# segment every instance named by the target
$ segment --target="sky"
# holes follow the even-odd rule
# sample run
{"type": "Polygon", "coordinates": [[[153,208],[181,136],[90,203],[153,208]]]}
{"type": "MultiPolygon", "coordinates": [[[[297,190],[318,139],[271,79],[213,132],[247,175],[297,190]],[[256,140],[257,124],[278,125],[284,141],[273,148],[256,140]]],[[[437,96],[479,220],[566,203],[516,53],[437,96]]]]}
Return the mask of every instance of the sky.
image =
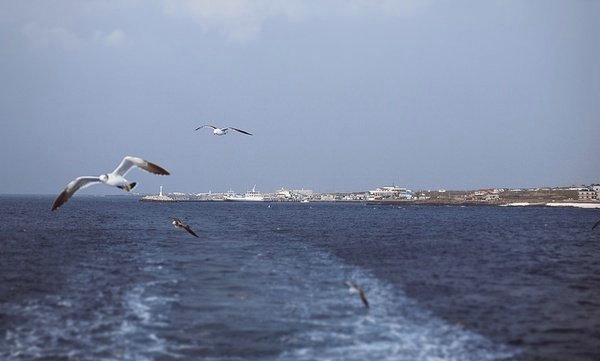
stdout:
{"type": "MultiPolygon", "coordinates": [[[[75,176],[104,174],[113,170],[125,155],[137,156],[159,164],[172,173],[162,178],[134,169],[126,177],[138,183],[137,192],[156,193],[160,184],[169,192],[245,191],[255,186],[266,193],[283,187],[321,192],[370,190],[383,185],[403,186],[416,190],[445,188],[459,190],[498,187],[561,186],[600,183],[600,20],[600,1],[579,0],[499,1],[277,0],[182,1],[160,0],[81,0],[35,1],[0,1],[0,194],[58,194],[75,176]],[[232,133],[222,137],[213,136],[209,129],[193,130],[203,124],[238,127],[255,135],[232,133]]],[[[87,194],[122,194],[121,190],[97,186],[80,191],[87,194]]]]}

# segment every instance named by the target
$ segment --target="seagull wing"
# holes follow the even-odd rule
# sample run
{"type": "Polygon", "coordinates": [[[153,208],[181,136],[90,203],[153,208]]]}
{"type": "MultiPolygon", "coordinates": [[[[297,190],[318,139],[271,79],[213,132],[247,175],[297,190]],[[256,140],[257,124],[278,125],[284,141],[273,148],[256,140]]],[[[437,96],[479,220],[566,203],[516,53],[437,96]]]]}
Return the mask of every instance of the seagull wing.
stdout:
{"type": "Polygon", "coordinates": [[[125,156],[119,166],[113,171],[113,173],[121,176],[125,176],[130,169],[135,166],[142,169],[154,174],[163,175],[169,175],[170,173],[166,170],[159,166],[155,164],[140,158],[129,156],[125,156]]]}
{"type": "Polygon", "coordinates": [[[600,225],[600,220],[599,220],[593,225],[592,229],[593,229],[600,225]]]}
{"type": "Polygon", "coordinates": [[[216,129],[218,128],[212,125],[206,124],[207,125],[203,125],[195,129],[196,131],[200,129],[205,127],[209,127],[215,129],[216,129]]]}
{"type": "Polygon", "coordinates": [[[189,225],[184,225],[185,230],[191,234],[196,237],[199,237],[191,228],[189,225]]]}
{"type": "Polygon", "coordinates": [[[252,134],[246,131],[236,128],[232,127],[229,127],[224,129],[232,129],[238,132],[248,135],[252,135],[252,134]]]}
{"type": "Polygon", "coordinates": [[[364,292],[362,291],[364,290],[359,289],[359,295],[364,305],[368,308],[369,306],[369,304],[364,292]]]}
{"type": "Polygon", "coordinates": [[[63,204],[70,199],[73,194],[79,190],[94,184],[101,182],[99,177],[89,176],[82,176],[84,177],[79,177],[69,183],[66,187],[58,196],[55,200],[52,206],[52,211],[58,208],[63,204]]]}

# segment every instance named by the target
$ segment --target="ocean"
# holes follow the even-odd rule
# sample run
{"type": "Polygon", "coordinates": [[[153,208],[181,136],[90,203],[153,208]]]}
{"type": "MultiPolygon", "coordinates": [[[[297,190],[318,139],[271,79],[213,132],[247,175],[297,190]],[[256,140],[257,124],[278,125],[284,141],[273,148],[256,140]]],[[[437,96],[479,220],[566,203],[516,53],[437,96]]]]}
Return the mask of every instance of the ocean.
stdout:
{"type": "Polygon", "coordinates": [[[598,210],[555,207],[374,206],[356,203],[230,203],[218,202],[144,203],[133,197],[76,196],[54,213],[50,211],[52,196],[1,196],[0,201],[0,360],[416,360],[600,360],[600,229],[590,230],[600,216],[598,210]],[[357,294],[350,292],[344,283],[351,280],[363,289],[371,307],[365,308],[357,294]],[[195,229],[199,239],[171,225],[170,217],[177,217],[195,229]]]}

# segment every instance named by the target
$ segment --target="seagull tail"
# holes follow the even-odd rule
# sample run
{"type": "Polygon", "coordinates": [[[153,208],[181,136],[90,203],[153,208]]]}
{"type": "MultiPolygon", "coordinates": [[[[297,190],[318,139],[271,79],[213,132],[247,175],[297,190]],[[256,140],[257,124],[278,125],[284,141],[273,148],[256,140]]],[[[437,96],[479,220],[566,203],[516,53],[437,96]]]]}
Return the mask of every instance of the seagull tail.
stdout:
{"type": "Polygon", "coordinates": [[[136,182],[132,182],[132,183],[116,186],[119,188],[129,192],[130,191],[135,187],[137,183],[136,182]]]}

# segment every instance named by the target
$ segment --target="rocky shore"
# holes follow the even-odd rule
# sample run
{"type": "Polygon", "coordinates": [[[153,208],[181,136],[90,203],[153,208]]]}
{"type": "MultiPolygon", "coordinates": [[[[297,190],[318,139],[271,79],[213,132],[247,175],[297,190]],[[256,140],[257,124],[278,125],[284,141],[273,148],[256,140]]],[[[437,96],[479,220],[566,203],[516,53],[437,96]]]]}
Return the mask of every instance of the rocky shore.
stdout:
{"type": "Polygon", "coordinates": [[[445,191],[419,192],[422,196],[417,199],[405,200],[374,200],[366,202],[369,204],[378,204],[383,205],[387,204],[436,205],[454,205],[477,206],[566,206],[586,208],[600,208],[600,202],[596,200],[591,200],[583,201],[578,199],[578,193],[576,190],[558,189],[542,189],[538,190],[501,191],[492,193],[493,197],[488,196],[491,191],[445,191]]]}

